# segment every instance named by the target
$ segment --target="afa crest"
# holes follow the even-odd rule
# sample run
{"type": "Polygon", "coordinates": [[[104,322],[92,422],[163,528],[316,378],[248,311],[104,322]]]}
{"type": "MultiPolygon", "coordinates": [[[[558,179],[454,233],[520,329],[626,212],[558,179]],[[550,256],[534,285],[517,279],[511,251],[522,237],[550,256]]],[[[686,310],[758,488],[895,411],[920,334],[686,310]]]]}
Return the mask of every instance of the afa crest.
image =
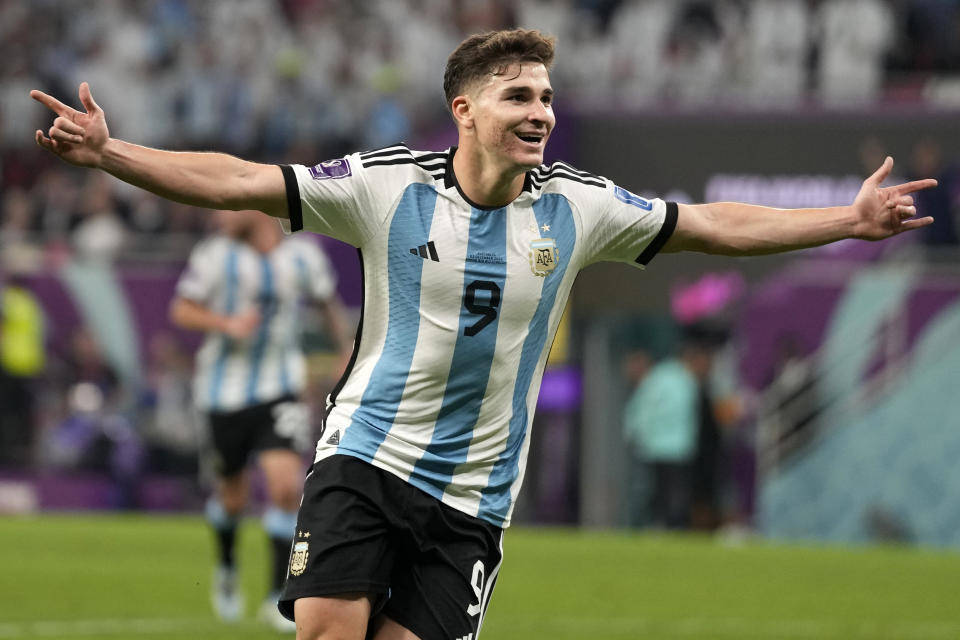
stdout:
{"type": "Polygon", "coordinates": [[[545,277],[556,268],[558,257],[555,240],[548,238],[539,238],[530,242],[529,261],[533,274],[541,277],[545,277]]]}
{"type": "Polygon", "coordinates": [[[307,566],[307,560],[309,556],[309,543],[306,541],[297,541],[293,547],[291,555],[289,571],[291,575],[296,576],[303,574],[307,566]]]}

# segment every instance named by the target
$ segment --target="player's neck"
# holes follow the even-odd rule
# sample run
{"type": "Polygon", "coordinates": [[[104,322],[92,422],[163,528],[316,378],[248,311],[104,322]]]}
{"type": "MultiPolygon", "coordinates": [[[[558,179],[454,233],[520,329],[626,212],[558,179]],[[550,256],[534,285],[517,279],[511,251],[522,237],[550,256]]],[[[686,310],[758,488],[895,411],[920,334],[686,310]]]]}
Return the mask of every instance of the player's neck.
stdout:
{"type": "Polygon", "coordinates": [[[525,172],[514,167],[507,169],[498,166],[484,157],[482,153],[472,149],[468,146],[458,148],[453,159],[453,171],[463,193],[471,202],[486,207],[495,207],[506,206],[519,196],[523,189],[525,172]]]}

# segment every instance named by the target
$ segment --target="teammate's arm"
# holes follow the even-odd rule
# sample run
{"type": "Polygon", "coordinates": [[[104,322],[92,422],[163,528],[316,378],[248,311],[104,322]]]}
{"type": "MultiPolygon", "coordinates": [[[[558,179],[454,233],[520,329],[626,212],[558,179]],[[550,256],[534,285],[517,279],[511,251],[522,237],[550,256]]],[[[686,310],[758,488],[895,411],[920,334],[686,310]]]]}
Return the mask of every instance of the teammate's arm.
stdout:
{"type": "Polygon", "coordinates": [[[250,338],[260,323],[260,314],[255,308],[243,313],[232,315],[226,315],[218,314],[200,303],[177,295],[171,304],[170,311],[170,320],[177,326],[183,329],[211,332],[219,332],[238,340],[244,340],[250,338]]]}
{"type": "Polygon", "coordinates": [[[78,94],[86,112],[76,111],[48,94],[35,90],[30,92],[31,97],[51,109],[57,116],[46,136],[40,129],[35,132],[36,143],[69,163],[80,167],[99,168],[124,181],[168,199],[202,208],[235,210],[252,209],[261,211],[275,217],[287,218],[286,196],[283,176],[279,167],[249,162],[223,153],[171,152],[143,147],[110,137],[104,113],[94,100],[87,83],[81,83],[78,94]]]}
{"type": "Polygon", "coordinates": [[[933,223],[933,217],[915,218],[916,210],[911,193],[936,186],[936,180],[925,179],[887,187],[879,187],[892,170],[893,160],[889,156],[880,168],[864,182],[853,203],[848,206],[817,209],[781,209],[736,203],[717,203],[694,205],[679,205],[676,229],[664,247],[665,252],[690,251],[727,255],[761,255],[817,246],[848,238],[879,240],[933,223]]]}
{"type": "Polygon", "coordinates": [[[337,372],[338,376],[343,373],[352,355],[354,341],[352,332],[345,308],[339,296],[335,295],[325,301],[318,303],[319,309],[324,319],[325,324],[336,346],[337,352],[337,372]]]}

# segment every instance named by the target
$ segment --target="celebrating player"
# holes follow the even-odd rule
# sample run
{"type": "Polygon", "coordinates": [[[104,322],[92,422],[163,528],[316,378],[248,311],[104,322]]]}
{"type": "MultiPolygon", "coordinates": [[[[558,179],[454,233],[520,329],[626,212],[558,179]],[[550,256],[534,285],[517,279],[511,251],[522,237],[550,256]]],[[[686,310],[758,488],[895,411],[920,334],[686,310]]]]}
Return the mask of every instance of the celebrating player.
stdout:
{"type": "Polygon", "coordinates": [[[305,386],[305,359],[300,344],[298,318],[303,300],[317,302],[341,353],[348,354],[352,345],[330,264],[316,243],[303,238],[285,238],[274,220],[254,210],[220,215],[221,233],[204,241],[193,250],[171,306],[171,317],[178,326],[207,332],[206,340],[197,354],[193,401],[206,417],[217,482],[216,493],[207,504],[207,518],[215,532],[220,558],[213,585],[213,606],[220,619],[233,622],[242,615],[243,603],[233,555],[237,526],[247,502],[248,478],[245,469],[252,454],[265,477],[269,505],[263,516],[263,526],[271,542],[272,560],[271,592],[260,612],[263,619],[279,630],[293,630],[293,624],[279,614],[276,603],[285,578],[303,475],[301,454],[310,446],[310,423],[306,405],[299,400],[305,386]]]}
{"type": "Polygon", "coordinates": [[[543,151],[555,124],[549,69],[554,55],[554,40],[534,30],[509,30],[470,36],[449,57],[444,78],[445,95],[459,134],[458,146],[439,152],[416,151],[400,145],[307,166],[267,166],[213,153],[169,153],[110,139],[103,114],[85,84],[80,85],[81,113],[38,91],[31,94],[58,114],[47,135],[37,130],[36,142],[71,163],[102,169],[126,181],[172,199],[209,208],[261,210],[299,229],[330,235],[360,248],[364,273],[364,312],[351,366],[328,399],[329,412],[311,473],[307,477],[280,610],[296,620],[300,639],[351,638],[446,640],[477,637],[500,568],[502,530],[508,525],[523,476],[533,412],[549,347],[577,272],[594,261],[613,260],[645,267],[658,252],[689,250],[732,255],[762,254],[814,246],[846,238],[880,239],[931,223],[931,218],[917,218],[910,193],[937,184],[928,179],[881,189],[893,163],[889,157],[847,207],[787,211],[733,203],[686,205],[641,198],[603,178],[558,163],[543,166],[543,151]]]}

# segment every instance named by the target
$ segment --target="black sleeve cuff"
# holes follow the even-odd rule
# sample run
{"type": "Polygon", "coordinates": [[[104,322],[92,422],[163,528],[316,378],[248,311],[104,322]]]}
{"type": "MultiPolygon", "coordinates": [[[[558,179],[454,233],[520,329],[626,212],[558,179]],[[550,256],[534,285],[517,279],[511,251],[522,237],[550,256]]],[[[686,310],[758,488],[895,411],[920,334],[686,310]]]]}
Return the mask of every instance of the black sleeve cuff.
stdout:
{"type": "Polygon", "coordinates": [[[678,205],[674,202],[666,202],[666,212],[663,224],[659,232],[646,248],[635,260],[636,263],[646,266],[649,262],[663,247],[669,239],[676,228],[678,216],[678,205]]]}
{"type": "Polygon", "coordinates": [[[288,207],[288,216],[291,232],[299,231],[303,229],[303,222],[302,209],[298,183],[295,173],[292,167],[288,165],[279,165],[283,175],[288,207]]]}

